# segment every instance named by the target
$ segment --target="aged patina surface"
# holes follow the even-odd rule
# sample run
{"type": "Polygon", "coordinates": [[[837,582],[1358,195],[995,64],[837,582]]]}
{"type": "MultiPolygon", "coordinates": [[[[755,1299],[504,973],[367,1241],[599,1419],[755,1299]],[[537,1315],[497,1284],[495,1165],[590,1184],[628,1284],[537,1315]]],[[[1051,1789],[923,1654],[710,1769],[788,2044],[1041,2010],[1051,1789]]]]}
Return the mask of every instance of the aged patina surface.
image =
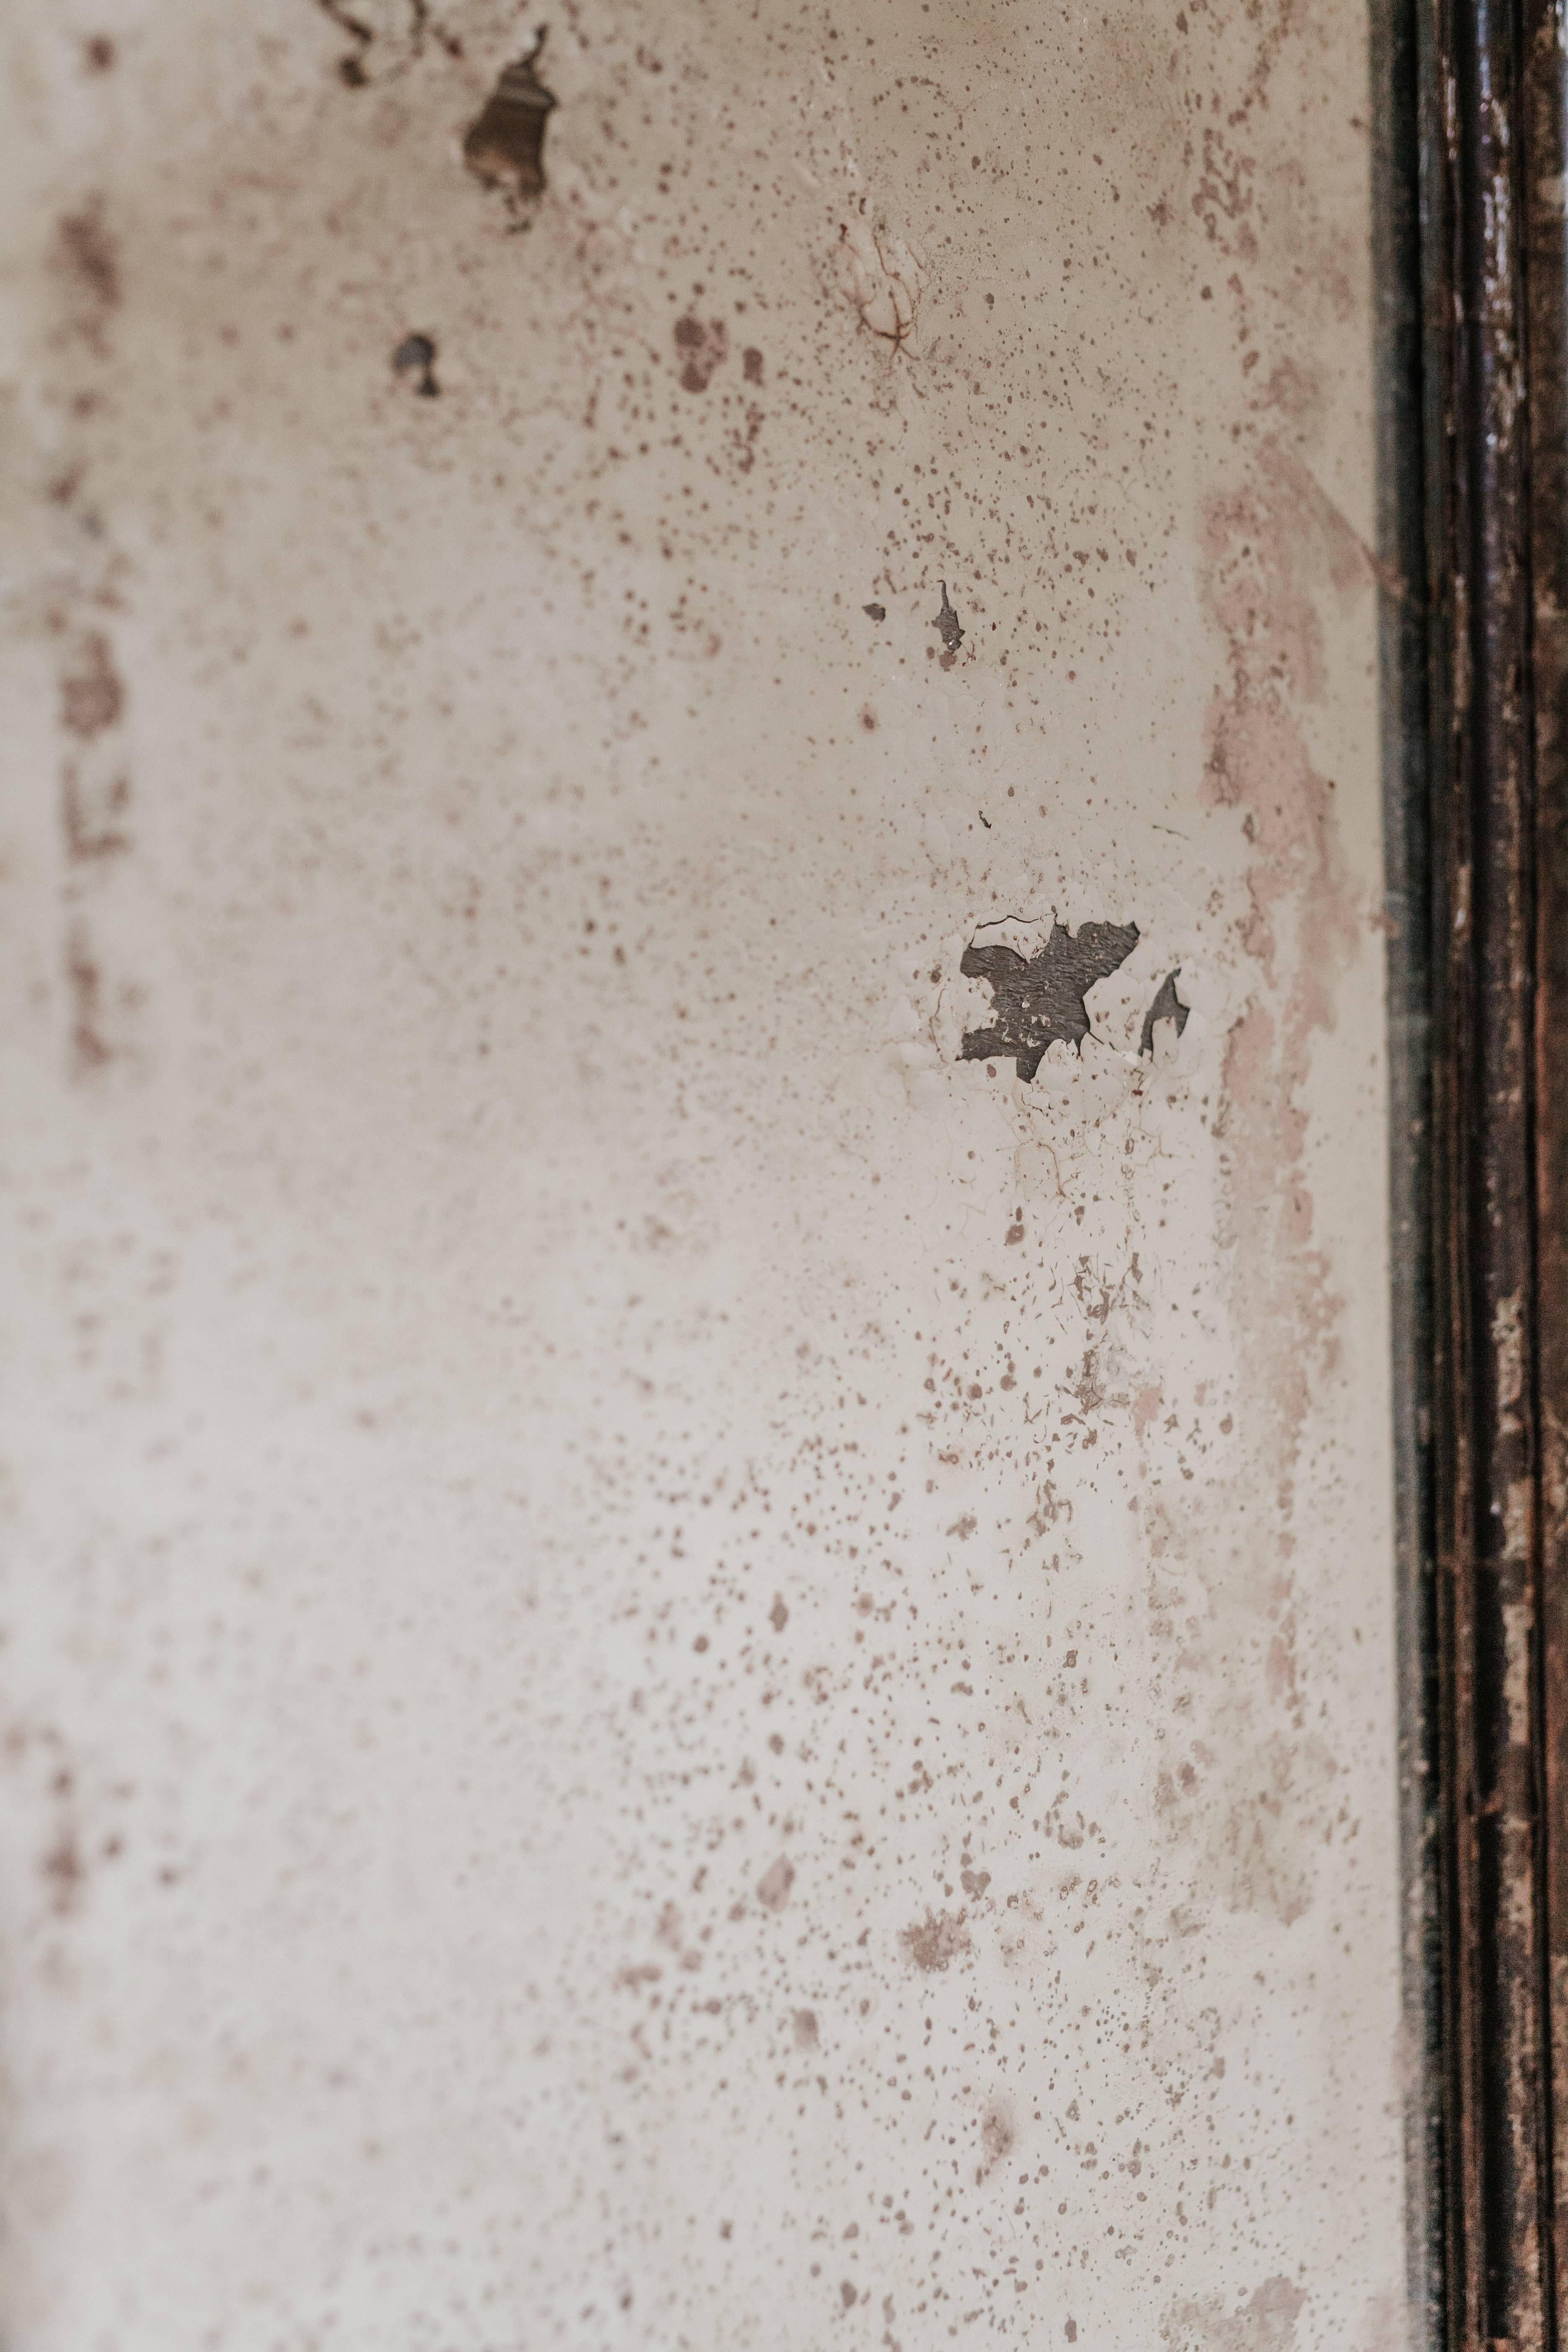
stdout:
{"type": "Polygon", "coordinates": [[[1193,2352],[1392,2352],[1405,2342],[1377,624],[1400,585],[1375,552],[1367,22],[1352,1],[830,8],[571,0],[548,23],[500,4],[123,1],[88,16],[13,10],[5,141],[15,328],[6,350],[5,1202],[14,1265],[0,1866],[6,1955],[8,2242],[0,2310],[16,2352],[541,2352],[547,2346],[929,2348],[973,2339],[1193,2352]],[[497,170],[496,95],[531,57],[548,133],[497,170]]]}

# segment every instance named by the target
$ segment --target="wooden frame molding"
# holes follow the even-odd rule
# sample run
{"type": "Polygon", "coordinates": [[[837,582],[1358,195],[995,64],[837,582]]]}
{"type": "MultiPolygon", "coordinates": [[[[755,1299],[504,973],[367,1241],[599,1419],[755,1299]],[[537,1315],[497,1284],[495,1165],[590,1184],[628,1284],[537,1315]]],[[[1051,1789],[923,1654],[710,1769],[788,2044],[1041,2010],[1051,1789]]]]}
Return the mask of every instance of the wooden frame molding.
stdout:
{"type": "Polygon", "coordinates": [[[1394,1064],[1394,1303],[1404,1589],[1407,2001],[1422,2058],[1409,2125],[1414,2286],[1426,2342],[1477,2352],[1560,2347],[1559,2282],[1568,2277],[1568,287],[1564,280],[1564,21],[1561,0],[1421,0],[1381,16],[1374,39],[1380,209],[1383,554],[1396,583],[1384,622],[1394,1064]]]}

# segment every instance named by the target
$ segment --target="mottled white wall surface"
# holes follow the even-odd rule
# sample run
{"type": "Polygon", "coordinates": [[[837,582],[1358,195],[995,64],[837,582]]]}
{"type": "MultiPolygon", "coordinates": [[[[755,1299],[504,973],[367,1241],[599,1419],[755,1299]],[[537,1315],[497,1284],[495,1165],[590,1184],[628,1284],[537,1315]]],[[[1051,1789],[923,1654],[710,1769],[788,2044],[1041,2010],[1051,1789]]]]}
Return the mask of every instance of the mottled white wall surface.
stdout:
{"type": "Polygon", "coordinates": [[[952,2342],[1146,2352],[1391,2352],[1404,2344],[1382,904],[1376,732],[1366,23],[1359,0],[561,0],[547,25],[497,0],[8,0],[5,26],[3,1041],[5,1389],[0,1665],[5,2352],[939,2352],[952,2342]]]}

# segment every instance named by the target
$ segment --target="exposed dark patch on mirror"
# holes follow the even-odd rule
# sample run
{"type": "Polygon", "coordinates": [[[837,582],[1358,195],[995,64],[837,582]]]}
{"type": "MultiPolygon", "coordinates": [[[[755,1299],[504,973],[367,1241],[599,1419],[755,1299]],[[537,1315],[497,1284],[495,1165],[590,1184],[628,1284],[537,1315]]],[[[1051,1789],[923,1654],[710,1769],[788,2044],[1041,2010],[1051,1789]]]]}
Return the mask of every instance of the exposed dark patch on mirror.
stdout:
{"type": "Polygon", "coordinates": [[[1139,1050],[1141,1055],[1152,1055],[1154,1048],[1154,1030],[1156,1024],[1166,1020],[1174,1021],[1178,1039],[1184,1032],[1189,1016],[1190,1008],[1177,997],[1175,985],[1181,968],[1177,967],[1166,976],[1147,1012],[1143,1022],[1139,1050]]]}
{"type": "Polygon", "coordinates": [[[886,619],[886,608],[879,603],[872,602],[865,604],[862,608],[863,612],[876,622],[880,623],[886,619]]]}
{"type": "Polygon", "coordinates": [[[1091,1028],[1084,1000],[1089,988],[1115,971],[1137,946],[1140,934],[1136,924],[1084,923],[1075,937],[1063,924],[1054,921],[1048,939],[1036,957],[1026,960],[1005,945],[967,946],[960,961],[962,974],[983,981],[992,988],[996,1019],[992,1026],[964,1034],[960,1059],[1014,1056],[1019,1079],[1031,1082],[1048,1045],[1059,1039],[1078,1051],[1091,1028]]]}
{"type": "Polygon", "coordinates": [[[434,374],[437,348],[434,339],[423,334],[412,332],[401,341],[393,354],[392,366],[397,375],[414,374],[418,377],[414,389],[420,397],[437,397],[440,388],[434,374]]]}
{"type": "Polygon", "coordinates": [[[487,187],[501,189],[514,213],[536,200],[547,186],[542,151],[548,120],[558,100],[540,80],[536,68],[546,40],[546,28],[541,28],[528,52],[504,68],[488,101],[464,138],[463,150],[466,165],[487,187]]]}
{"type": "Polygon", "coordinates": [[[940,633],[944,649],[942,659],[944,667],[950,666],[963,642],[964,632],[948,595],[946,585],[943,581],[941,584],[942,600],[941,607],[932,624],[940,633]]]}

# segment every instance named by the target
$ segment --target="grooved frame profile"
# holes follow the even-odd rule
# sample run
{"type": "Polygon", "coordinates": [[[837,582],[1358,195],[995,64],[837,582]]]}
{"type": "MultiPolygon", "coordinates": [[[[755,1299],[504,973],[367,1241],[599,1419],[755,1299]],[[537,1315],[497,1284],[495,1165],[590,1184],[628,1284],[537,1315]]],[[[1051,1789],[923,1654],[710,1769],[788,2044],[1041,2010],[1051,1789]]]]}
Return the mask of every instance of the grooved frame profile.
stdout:
{"type": "Polygon", "coordinates": [[[1409,2135],[1414,2285],[1426,2343],[1464,2352],[1561,2347],[1560,2280],[1568,2278],[1568,1086],[1558,1045],[1568,1011],[1568,290],[1564,285],[1564,26],[1555,0],[1418,0],[1382,10],[1373,31],[1380,216],[1383,552],[1393,581],[1384,616],[1394,1116],[1394,1305],[1404,1589],[1407,1991],[1423,2057],[1409,2135]]]}

